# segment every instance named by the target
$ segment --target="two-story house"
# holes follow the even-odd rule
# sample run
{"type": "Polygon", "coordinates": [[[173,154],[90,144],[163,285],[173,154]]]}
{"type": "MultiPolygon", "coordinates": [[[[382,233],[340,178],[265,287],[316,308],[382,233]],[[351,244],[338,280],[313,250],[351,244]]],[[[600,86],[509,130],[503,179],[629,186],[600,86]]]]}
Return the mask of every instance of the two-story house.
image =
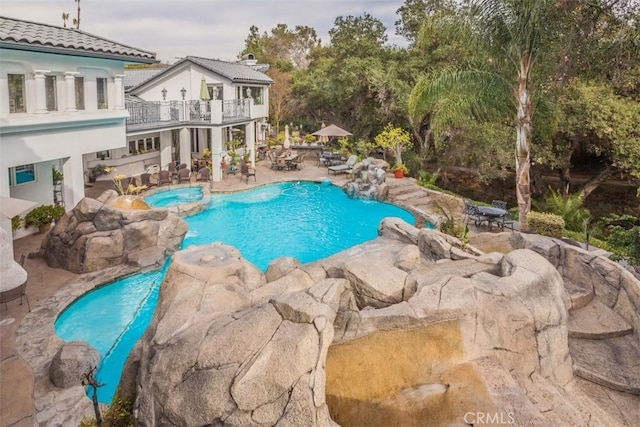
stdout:
{"type": "MultiPolygon", "coordinates": [[[[138,63],[147,64],[156,62],[154,53],[132,47],[77,30],[0,16],[0,195],[34,201],[43,204],[63,203],[69,210],[84,197],[85,179],[84,157],[94,153],[119,148],[126,144],[126,121],[130,114],[125,107],[124,74],[125,64],[138,63]],[[64,179],[57,189],[53,183],[53,169],[62,171],[64,179]]],[[[1,224],[9,234],[7,227],[5,218],[1,224]]],[[[21,237],[19,232],[13,238],[21,237]]]]}
{"type": "MultiPolygon", "coordinates": [[[[166,170],[170,162],[186,163],[190,169],[197,166],[207,148],[211,153],[212,181],[222,180],[222,172],[220,165],[230,149],[242,147],[239,151],[247,151],[251,163],[255,162],[256,148],[266,141],[269,87],[272,81],[264,72],[269,67],[258,64],[250,53],[237,62],[232,62],[188,56],[166,68],[148,68],[126,69],[124,79],[126,95],[125,104],[129,114],[127,121],[127,141],[122,147],[98,152],[86,156],[85,168],[89,170],[99,164],[116,168],[116,172],[128,175],[138,175],[152,166],[166,170]]],[[[112,179],[108,175],[97,179],[112,179]]]]}

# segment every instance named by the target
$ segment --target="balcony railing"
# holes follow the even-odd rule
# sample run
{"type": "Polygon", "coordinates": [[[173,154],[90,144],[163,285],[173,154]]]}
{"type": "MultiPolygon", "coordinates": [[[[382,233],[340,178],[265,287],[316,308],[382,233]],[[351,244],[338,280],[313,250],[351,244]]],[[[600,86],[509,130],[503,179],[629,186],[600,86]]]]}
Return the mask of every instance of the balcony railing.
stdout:
{"type": "Polygon", "coordinates": [[[223,124],[251,118],[249,99],[236,99],[238,100],[215,101],[201,101],[197,100],[181,101],[139,101],[129,100],[124,104],[130,116],[127,120],[127,126],[144,125],[164,125],[172,123],[200,123],[223,124]],[[212,105],[217,106],[222,111],[212,111],[212,105]]]}

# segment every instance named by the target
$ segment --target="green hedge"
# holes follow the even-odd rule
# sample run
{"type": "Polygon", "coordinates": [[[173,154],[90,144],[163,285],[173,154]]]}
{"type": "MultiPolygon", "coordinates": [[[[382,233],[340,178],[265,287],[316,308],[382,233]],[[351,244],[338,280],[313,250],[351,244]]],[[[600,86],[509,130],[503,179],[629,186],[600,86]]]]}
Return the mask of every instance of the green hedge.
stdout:
{"type": "Polygon", "coordinates": [[[565,224],[564,219],[560,216],[554,214],[531,211],[527,217],[528,226],[529,230],[538,234],[555,238],[561,238],[563,235],[565,224]]]}

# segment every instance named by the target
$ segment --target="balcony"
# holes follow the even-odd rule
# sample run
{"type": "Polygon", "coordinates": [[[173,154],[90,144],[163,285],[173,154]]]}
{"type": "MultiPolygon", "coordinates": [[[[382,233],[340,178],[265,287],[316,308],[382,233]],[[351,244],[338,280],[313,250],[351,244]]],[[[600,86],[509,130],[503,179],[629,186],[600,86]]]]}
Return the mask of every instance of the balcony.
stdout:
{"type": "Polygon", "coordinates": [[[215,125],[230,124],[251,119],[251,99],[222,100],[207,101],[192,100],[184,101],[156,101],[126,100],[125,106],[130,115],[127,121],[127,130],[152,129],[159,126],[164,127],[170,125],[209,124],[215,125]]]}

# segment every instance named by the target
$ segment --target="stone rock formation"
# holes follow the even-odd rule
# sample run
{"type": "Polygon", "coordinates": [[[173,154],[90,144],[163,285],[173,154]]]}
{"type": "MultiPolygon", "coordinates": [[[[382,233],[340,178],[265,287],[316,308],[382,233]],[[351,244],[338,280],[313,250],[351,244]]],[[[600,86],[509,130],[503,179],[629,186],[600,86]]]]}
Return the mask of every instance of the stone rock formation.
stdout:
{"type": "Polygon", "coordinates": [[[56,354],[52,361],[49,372],[49,376],[52,383],[57,387],[64,388],[82,385],[83,375],[89,373],[91,369],[97,367],[100,361],[100,356],[98,352],[86,342],[82,341],[72,341],[62,345],[56,354]]]}
{"type": "Polygon", "coordinates": [[[237,249],[221,244],[192,247],[176,253],[163,283],[153,320],[127,361],[118,392],[120,396],[135,396],[136,421],[140,425],[240,425],[244,426],[291,425],[459,425],[473,423],[467,414],[496,416],[515,425],[610,425],[609,419],[581,391],[567,386],[574,379],[566,329],[570,304],[560,271],[528,243],[508,254],[485,254],[432,230],[414,228],[398,219],[388,218],[382,221],[378,238],[317,262],[299,266],[290,260],[275,263],[269,279],[241,257],[237,249]]]}
{"type": "Polygon", "coordinates": [[[349,197],[362,199],[383,201],[387,199],[389,189],[385,183],[386,177],[386,171],[390,165],[383,159],[367,158],[360,162],[355,164],[352,169],[352,179],[344,186],[344,190],[349,197]]]}
{"type": "Polygon", "coordinates": [[[50,266],[56,268],[63,268],[75,273],[91,272],[126,263],[137,264],[147,262],[155,263],[163,258],[166,251],[172,252],[178,249],[187,230],[187,225],[179,216],[164,209],[151,209],[143,202],[124,201],[113,189],[102,194],[98,199],[84,198],[70,211],[59,220],[42,242],[41,254],[50,266]],[[143,256],[138,255],[139,251],[145,251],[143,256]],[[125,205],[129,209],[121,209],[125,205]]]}

